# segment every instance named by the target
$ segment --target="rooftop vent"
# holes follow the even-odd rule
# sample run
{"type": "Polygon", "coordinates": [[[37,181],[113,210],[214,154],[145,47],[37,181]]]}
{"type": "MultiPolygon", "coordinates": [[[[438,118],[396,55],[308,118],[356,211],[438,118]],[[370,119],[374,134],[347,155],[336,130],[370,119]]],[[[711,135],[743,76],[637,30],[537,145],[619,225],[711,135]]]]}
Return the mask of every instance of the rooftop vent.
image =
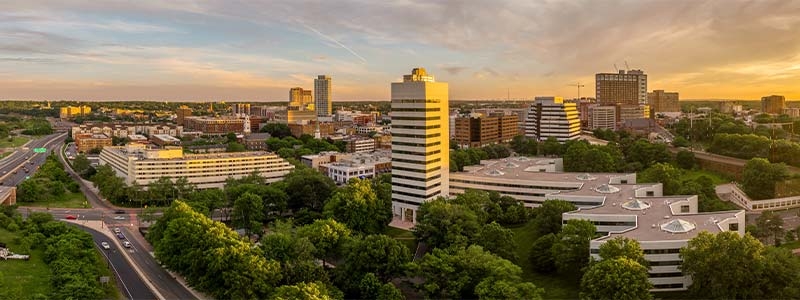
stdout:
{"type": "Polygon", "coordinates": [[[583,174],[577,175],[576,178],[578,180],[585,181],[594,180],[597,178],[587,173],[585,173],[583,174]]]}
{"type": "Polygon", "coordinates": [[[491,170],[483,173],[490,176],[501,176],[505,174],[504,172],[494,169],[491,170]]]}
{"type": "Polygon", "coordinates": [[[668,232],[673,233],[685,233],[695,229],[697,227],[693,223],[680,219],[676,219],[661,225],[661,229],[668,232]]]}

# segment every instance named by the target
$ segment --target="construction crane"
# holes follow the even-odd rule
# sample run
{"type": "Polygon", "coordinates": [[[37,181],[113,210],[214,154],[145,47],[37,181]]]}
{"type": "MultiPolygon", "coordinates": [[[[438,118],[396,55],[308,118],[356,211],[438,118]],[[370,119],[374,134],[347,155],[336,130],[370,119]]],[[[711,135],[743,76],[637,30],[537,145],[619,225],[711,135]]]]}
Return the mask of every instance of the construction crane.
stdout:
{"type": "Polygon", "coordinates": [[[583,86],[584,87],[586,86],[584,85],[579,82],[575,84],[569,84],[568,86],[578,87],[577,88],[578,92],[577,99],[580,100],[580,90],[583,86]]]}

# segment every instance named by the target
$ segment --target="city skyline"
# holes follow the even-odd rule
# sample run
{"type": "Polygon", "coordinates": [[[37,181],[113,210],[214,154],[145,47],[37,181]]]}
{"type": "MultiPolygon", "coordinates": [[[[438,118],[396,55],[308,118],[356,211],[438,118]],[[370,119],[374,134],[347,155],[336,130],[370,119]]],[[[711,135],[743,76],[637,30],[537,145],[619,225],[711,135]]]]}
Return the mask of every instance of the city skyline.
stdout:
{"type": "Polygon", "coordinates": [[[577,96],[576,82],[584,85],[580,96],[594,96],[594,74],[616,72],[615,68],[641,69],[649,75],[648,90],[678,91],[683,99],[727,98],[756,100],[774,94],[800,100],[800,40],[795,35],[800,29],[800,1],[682,1],[672,2],[617,1],[620,3],[567,1],[534,4],[522,1],[491,2],[496,13],[484,15],[486,2],[400,2],[392,3],[330,2],[312,3],[285,1],[231,3],[211,1],[116,3],[28,1],[0,4],[0,98],[43,100],[219,100],[276,101],[287,100],[286,90],[295,86],[312,87],[317,74],[328,74],[336,78],[334,100],[387,100],[391,97],[388,82],[395,82],[412,67],[423,67],[451,85],[451,99],[505,99],[509,92],[512,99],[551,95],[569,98],[577,96]]]}

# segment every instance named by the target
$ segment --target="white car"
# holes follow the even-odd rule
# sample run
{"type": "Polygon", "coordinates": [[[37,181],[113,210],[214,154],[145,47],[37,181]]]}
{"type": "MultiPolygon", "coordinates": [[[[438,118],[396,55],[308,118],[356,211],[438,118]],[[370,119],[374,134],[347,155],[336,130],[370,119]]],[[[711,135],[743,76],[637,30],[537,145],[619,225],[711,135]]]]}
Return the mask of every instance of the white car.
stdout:
{"type": "Polygon", "coordinates": [[[123,246],[126,248],[131,248],[131,243],[127,241],[123,241],[123,246]]]}
{"type": "Polygon", "coordinates": [[[110,249],[110,245],[106,242],[101,242],[101,246],[105,249],[110,249]]]}
{"type": "Polygon", "coordinates": [[[123,216],[116,216],[112,219],[117,220],[125,220],[125,217],[123,216]]]}

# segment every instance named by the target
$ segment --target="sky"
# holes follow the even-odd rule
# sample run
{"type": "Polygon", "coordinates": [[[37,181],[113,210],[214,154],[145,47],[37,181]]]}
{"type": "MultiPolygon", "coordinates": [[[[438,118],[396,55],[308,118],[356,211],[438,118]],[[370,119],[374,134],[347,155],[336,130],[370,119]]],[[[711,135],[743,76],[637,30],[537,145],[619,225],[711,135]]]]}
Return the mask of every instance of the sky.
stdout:
{"type": "Polygon", "coordinates": [[[450,99],[526,99],[541,96],[577,97],[581,83],[580,96],[594,96],[594,74],[623,68],[642,69],[648,74],[648,88],[680,92],[681,99],[756,99],[773,93],[800,100],[800,1],[674,0],[665,1],[623,0],[562,1],[548,0],[377,1],[371,0],[307,1],[303,0],[135,1],[46,1],[29,0],[23,1],[0,1],[0,99],[73,100],[173,100],[286,101],[290,87],[313,88],[313,78],[322,73],[333,77],[333,100],[389,100],[391,82],[399,81],[415,67],[424,67],[440,81],[449,83],[450,99]]]}

